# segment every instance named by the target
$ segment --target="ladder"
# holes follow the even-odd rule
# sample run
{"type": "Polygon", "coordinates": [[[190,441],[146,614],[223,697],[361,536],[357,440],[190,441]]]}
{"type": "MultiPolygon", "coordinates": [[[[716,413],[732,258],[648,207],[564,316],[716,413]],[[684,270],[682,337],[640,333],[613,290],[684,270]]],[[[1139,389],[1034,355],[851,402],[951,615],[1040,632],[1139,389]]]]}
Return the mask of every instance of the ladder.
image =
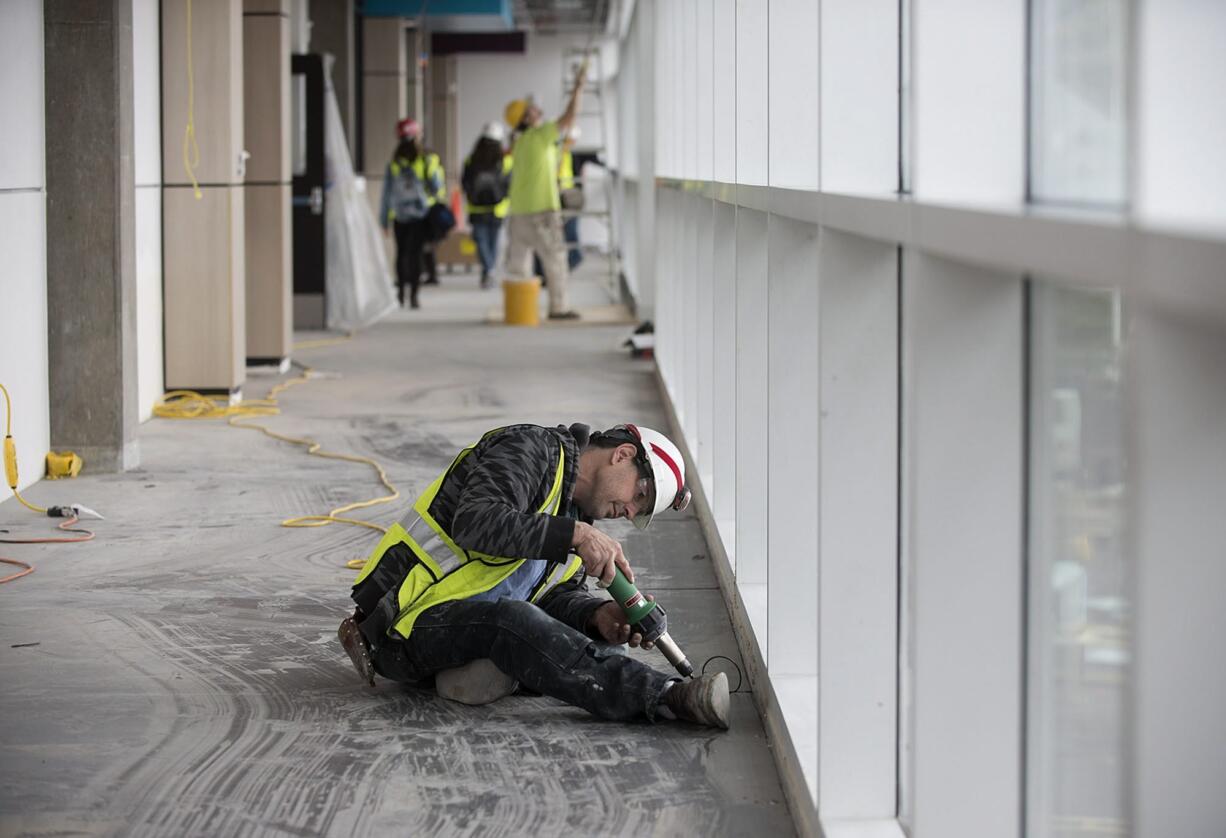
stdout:
{"type": "MultiPolygon", "coordinates": [[[[585,156],[595,155],[601,164],[601,173],[584,175],[581,170],[575,173],[576,184],[582,186],[584,194],[584,207],[580,210],[562,210],[563,218],[591,218],[602,225],[607,235],[607,262],[606,289],[613,301],[621,299],[621,267],[616,224],[617,215],[614,211],[614,171],[609,165],[607,142],[608,106],[603,91],[605,81],[599,48],[593,49],[589,47],[569,47],[563,52],[562,83],[563,102],[567,101],[573,89],[573,83],[580,64],[588,57],[588,70],[583,93],[582,109],[577,115],[577,119],[596,117],[600,136],[591,139],[585,134],[573,150],[585,156]],[[599,206],[593,207],[591,201],[598,189],[600,198],[599,206]]],[[[584,245],[580,242],[576,244],[568,244],[567,249],[585,251],[584,245]]],[[[589,245],[588,252],[600,252],[599,245],[589,245]]]]}

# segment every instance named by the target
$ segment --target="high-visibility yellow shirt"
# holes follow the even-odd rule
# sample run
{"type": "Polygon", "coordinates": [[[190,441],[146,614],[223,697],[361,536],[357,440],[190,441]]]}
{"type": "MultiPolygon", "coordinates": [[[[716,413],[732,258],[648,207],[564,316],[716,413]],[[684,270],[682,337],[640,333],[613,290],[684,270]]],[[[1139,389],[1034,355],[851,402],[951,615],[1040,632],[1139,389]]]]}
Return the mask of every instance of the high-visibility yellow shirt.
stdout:
{"type": "Polygon", "coordinates": [[[512,154],[514,172],[509,192],[509,211],[511,215],[519,215],[561,210],[557,180],[558,162],[558,130],[555,122],[547,122],[523,132],[515,142],[512,154]]]}

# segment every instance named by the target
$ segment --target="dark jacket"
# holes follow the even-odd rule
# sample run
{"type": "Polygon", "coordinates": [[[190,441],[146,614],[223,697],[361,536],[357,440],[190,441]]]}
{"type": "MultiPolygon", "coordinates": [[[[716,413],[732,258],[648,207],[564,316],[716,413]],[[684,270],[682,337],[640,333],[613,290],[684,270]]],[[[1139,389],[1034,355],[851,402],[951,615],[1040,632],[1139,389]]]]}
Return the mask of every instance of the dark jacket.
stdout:
{"type": "MultiPolygon", "coordinates": [[[[587,445],[590,429],[580,424],[551,428],[526,424],[509,426],[486,435],[465,458],[448,471],[429,510],[431,515],[461,548],[496,556],[565,562],[568,558],[576,520],[589,521],[573,502],[579,455],[587,445]],[[537,512],[551,491],[560,453],[565,451],[561,510],[557,516],[537,512]]],[[[579,630],[585,630],[588,618],[606,600],[588,593],[583,573],[559,586],[537,603],[553,617],[579,630]]],[[[390,590],[397,589],[412,564],[407,546],[399,545],[392,549],[406,553],[402,561],[384,562],[404,569],[395,580],[378,573],[354,589],[354,600],[368,613],[374,611],[373,604],[390,590]]]]}

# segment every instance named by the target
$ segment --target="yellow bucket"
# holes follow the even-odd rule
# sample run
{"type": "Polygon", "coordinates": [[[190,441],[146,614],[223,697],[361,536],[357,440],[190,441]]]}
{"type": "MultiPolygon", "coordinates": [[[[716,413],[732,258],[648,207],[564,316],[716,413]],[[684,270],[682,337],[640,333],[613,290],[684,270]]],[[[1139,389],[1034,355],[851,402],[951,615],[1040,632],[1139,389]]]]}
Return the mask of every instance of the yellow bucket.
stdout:
{"type": "Polygon", "coordinates": [[[522,280],[503,280],[504,304],[504,320],[507,325],[539,326],[539,307],[538,302],[541,282],[538,276],[522,280]]]}

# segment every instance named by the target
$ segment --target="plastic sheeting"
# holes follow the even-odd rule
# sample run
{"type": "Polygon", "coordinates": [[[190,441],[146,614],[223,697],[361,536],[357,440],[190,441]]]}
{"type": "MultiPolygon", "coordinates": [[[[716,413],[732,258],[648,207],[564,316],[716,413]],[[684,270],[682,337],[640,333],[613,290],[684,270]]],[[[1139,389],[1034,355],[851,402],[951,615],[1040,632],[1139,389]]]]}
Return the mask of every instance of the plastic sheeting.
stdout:
{"type": "Polygon", "coordinates": [[[365,193],[365,179],[355,177],[339,114],[339,109],[331,80],[331,56],[326,61],[325,123],[326,193],[325,235],[326,239],[326,324],[328,329],[352,332],[368,327],[397,308],[397,299],[390,268],[381,238],[381,232],[371,211],[365,193]]]}

